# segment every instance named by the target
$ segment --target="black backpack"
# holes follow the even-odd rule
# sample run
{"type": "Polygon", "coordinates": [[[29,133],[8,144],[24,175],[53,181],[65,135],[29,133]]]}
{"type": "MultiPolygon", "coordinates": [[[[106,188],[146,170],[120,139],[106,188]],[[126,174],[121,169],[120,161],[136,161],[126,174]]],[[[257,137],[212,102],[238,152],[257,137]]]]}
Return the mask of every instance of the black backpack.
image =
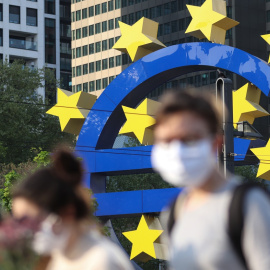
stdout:
{"type": "MultiPolygon", "coordinates": [[[[257,188],[264,191],[270,199],[270,195],[268,191],[262,188],[259,184],[253,183],[246,183],[236,186],[233,192],[232,200],[231,200],[229,208],[228,232],[228,236],[233,247],[236,253],[240,259],[244,267],[248,270],[248,268],[245,257],[243,253],[242,246],[242,233],[244,225],[244,213],[243,213],[245,198],[246,194],[252,189],[257,188]]],[[[170,210],[167,227],[169,236],[170,235],[174,225],[175,221],[174,213],[176,204],[177,197],[172,202],[170,210]]]]}

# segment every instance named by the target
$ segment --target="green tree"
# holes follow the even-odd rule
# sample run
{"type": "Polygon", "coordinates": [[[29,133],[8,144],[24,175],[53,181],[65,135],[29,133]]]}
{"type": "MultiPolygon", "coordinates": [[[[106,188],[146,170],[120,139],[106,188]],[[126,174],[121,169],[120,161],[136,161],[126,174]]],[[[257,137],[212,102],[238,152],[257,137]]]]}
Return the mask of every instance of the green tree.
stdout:
{"type": "Polygon", "coordinates": [[[43,100],[36,90],[45,86],[45,78],[46,80],[46,85],[55,90],[59,82],[55,79],[53,71],[49,69],[31,69],[23,65],[22,61],[14,61],[11,65],[6,61],[0,65],[0,163],[8,164],[9,163],[19,164],[33,158],[35,153],[30,149],[34,148],[38,149],[51,150],[54,145],[60,142],[65,142],[70,143],[74,142],[75,136],[66,133],[62,133],[60,129],[59,120],[55,117],[45,113],[51,107],[48,102],[43,100]]]}

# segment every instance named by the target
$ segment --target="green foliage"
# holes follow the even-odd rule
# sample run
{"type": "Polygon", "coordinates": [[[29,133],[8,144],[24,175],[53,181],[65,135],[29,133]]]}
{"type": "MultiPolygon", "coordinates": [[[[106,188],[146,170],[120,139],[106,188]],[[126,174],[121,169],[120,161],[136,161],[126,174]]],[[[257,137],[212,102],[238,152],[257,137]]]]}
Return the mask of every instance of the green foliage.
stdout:
{"type": "Polygon", "coordinates": [[[252,182],[260,184],[262,187],[267,188],[268,184],[267,181],[264,180],[260,178],[257,178],[258,165],[245,165],[247,166],[243,166],[235,167],[235,174],[241,176],[242,179],[244,183],[248,182],[252,182]]]}
{"type": "Polygon", "coordinates": [[[0,196],[1,204],[4,209],[6,212],[10,212],[12,207],[11,193],[13,185],[18,179],[19,178],[19,174],[12,170],[4,176],[5,180],[4,185],[4,187],[0,189],[0,196]]]}
{"type": "Polygon", "coordinates": [[[14,61],[11,65],[6,61],[0,65],[0,164],[7,164],[11,163],[18,164],[33,159],[35,153],[30,149],[34,148],[38,149],[41,148],[45,150],[51,151],[54,146],[60,142],[66,142],[70,144],[74,142],[75,136],[66,133],[62,133],[60,129],[59,120],[55,117],[45,113],[50,107],[47,100],[45,103],[36,90],[44,87],[44,80],[46,77],[46,82],[55,93],[58,83],[54,76],[53,70],[47,69],[32,69],[25,67],[21,61],[14,61]]]}
{"type": "MultiPolygon", "coordinates": [[[[49,152],[45,151],[42,151],[41,147],[40,149],[39,147],[40,152],[35,156],[37,157],[34,157],[33,161],[37,164],[37,168],[44,167],[48,165],[49,165],[50,161],[50,157],[49,152]]],[[[36,150],[35,148],[34,150],[36,150]]]]}

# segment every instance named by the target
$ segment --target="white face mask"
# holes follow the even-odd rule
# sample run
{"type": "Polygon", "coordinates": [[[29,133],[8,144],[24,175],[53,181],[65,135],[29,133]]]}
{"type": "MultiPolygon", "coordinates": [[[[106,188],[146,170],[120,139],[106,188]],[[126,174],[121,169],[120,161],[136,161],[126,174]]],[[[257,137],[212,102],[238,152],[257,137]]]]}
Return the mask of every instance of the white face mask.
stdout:
{"type": "Polygon", "coordinates": [[[151,158],[153,168],[158,172],[165,181],[175,186],[184,186],[197,187],[202,185],[207,179],[213,171],[216,165],[217,158],[212,148],[212,143],[210,139],[205,139],[196,142],[190,145],[177,140],[175,140],[169,143],[159,143],[153,147],[151,158]]]}
{"type": "Polygon", "coordinates": [[[41,227],[40,229],[35,235],[33,242],[33,248],[36,253],[42,255],[50,255],[51,251],[56,249],[59,250],[64,250],[67,244],[68,239],[70,234],[69,234],[68,230],[63,230],[58,234],[54,234],[53,227],[59,218],[55,215],[51,214],[41,223],[41,227]]]}

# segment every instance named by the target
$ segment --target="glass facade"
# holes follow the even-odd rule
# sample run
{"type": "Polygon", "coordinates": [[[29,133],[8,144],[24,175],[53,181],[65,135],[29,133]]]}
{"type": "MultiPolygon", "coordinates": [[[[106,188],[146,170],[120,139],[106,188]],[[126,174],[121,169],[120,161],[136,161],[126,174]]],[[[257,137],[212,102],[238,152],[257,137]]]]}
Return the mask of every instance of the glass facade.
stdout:
{"type": "Polygon", "coordinates": [[[53,19],[45,18],[45,59],[46,63],[52,64],[56,64],[56,37],[55,20],[53,19]]]}
{"type": "Polygon", "coordinates": [[[55,0],[45,0],[44,5],[45,3],[45,13],[50,14],[55,14],[55,0]]]}

